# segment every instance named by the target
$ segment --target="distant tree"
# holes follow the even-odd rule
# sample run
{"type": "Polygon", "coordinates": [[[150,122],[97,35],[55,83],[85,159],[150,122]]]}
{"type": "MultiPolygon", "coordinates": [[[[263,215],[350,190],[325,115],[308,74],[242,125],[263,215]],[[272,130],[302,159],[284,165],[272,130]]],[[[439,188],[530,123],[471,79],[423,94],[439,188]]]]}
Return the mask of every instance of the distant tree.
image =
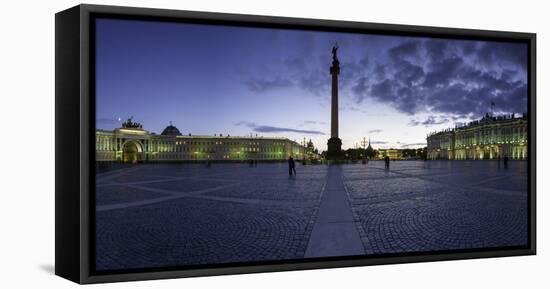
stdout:
{"type": "Polygon", "coordinates": [[[416,149],[403,149],[402,152],[402,156],[405,158],[417,158],[417,153],[416,149]]]}
{"type": "Polygon", "coordinates": [[[422,149],[420,158],[423,159],[427,159],[427,147],[426,147],[422,148],[422,149]]]}

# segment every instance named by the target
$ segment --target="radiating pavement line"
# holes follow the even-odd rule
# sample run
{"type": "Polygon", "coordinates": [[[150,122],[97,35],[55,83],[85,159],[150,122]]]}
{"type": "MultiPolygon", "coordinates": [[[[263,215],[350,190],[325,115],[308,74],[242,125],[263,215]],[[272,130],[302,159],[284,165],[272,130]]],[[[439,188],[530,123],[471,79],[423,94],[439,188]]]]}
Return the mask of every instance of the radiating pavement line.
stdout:
{"type": "Polygon", "coordinates": [[[327,177],[327,182],[315,223],[313,227],[307,248],[305,254],[305,258],[317,257],[340,256],[361,255],[365,254],[364,248],[354,220],[350,204],[347,197],[343,182],[341,165],[330,165],[327,177]]]}
{"type": "MultiPolygon", "coordinates": [[[[171,195],[164,197],[160,197],[151,199],[114,204],[102,205],[96,207],[96,211],[105,211],[117,209],[123,209],[132,207],[152,204],[182,198],[191,198],[215,201],[236,203],[254,205],[273,205],[286,206],[295,204],[296,200],[280,200],[258,199],[244,198],[224,196],[204,195],[204,194],[239,185],[241,182],[206,189],[188,192],[181,192],[135,185],[126,185],[126,187],[138,189],[146,191],[162,193],[171,195]]],[[[307,204],[316,202],[317,200],[304,199],[299,201],[307,204]]]]}
{"type": "Polygon", "coordinates": [[[128,208],[132,207],[152,204],[181,198],[186,197],[195,196],[198,194],[212,192],[238,185],[238,182],[233,184],[224,185],[211,188],[185,193],[184,192],[177,194],[173,194],[169,196],[150,199],[145,200],[114,204],[102,205],[96,206],[96,211],[106,211],[110,210],[128,208]]]}
{"type": "MultiPolygon", "coordinates": [[[[109,186],[132,185],[148,184],[157,183],[177,181],[184,180],[213,180],[209,177],[214,177],[229,174],[227,173],[217,173],[208,175],[200,176],[184,176],[180,177],[162,176],[155,176],[164,179],[157,179],[142,181],[117,182],[102,182],[96,185],[96,186],[100,187],[109,186]]],[[[226,181],[232,181],[234,180],[214,179],[214,180],[223,182],[226,181]]]]}
{"type": "Polygon", "coordinates": [[[97,173],[95,179],[96,177],[96,182],[103,182],[123,175],[127,173],[133,172],[138,170],[142,167],[135,166],[137,167],[128,167],[124,168],[116,169],[115,170],[102,173],[97,173]]]}
{"type": "MultiPolygon", "coordinates": [[[[482,180],[477,182],[464,185],[459,188],[464,189],[474,189],[483,191],[488,193],[495,194],[515,196],[520,196],[526,193],[523,191],[512,190],[502,189],[498,189],[482,186],[485,183],[509,177],[508,173],[503,175],[497,176],[482,180]]],[[[434,178],[426,177],[428,175],[416,175],[407,173],[397,170],[390,170],[383,168],[374,167],[372,168],[381,171],[386,171],[394,173],[403,176],[407,178],[414,178],[429,182],[436,183],[453,189],[457,188],[457,186],[446,181],[440,180],[438,178],[434,178]]],[[[452,173],[435,176],[438,177],[452,175],[452,173]]],[[[372,178],[369,180],[374,180],[378,178],[372,178]]],[[[364,198],[355,198],[358,199],[366,199],[364,198]]],[[[389,177],[393,179],[397,177],[395,177],[389,177]]],[[[352,181],[358,179],[351,179],[352,181]]]]}

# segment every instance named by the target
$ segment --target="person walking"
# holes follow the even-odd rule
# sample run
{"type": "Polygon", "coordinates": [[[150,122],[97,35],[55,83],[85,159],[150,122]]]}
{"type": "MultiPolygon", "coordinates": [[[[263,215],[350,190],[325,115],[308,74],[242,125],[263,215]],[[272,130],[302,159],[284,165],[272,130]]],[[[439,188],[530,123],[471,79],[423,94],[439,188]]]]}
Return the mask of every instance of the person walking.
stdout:
{"type": "Polygon", "coordinates": [[[506,155],[504,155],[504,162],[503,160],[504,168],[507,169],[508,167],[508,156],[506,155]]]}
{"type": "Polygon", "coordinates": [[[384,160],[385,162],[385,168],[388,169],[389,169],[390,165],[390,160],[389,156],[385,156],[384,160]]]}
{"type": "Polygon", "coordinates": [[[288,160],[289,170],[289,176],[292,176],[294,173],[294,176],[296,176],[295,163],[295,162],[291,155],[288,160]]]}

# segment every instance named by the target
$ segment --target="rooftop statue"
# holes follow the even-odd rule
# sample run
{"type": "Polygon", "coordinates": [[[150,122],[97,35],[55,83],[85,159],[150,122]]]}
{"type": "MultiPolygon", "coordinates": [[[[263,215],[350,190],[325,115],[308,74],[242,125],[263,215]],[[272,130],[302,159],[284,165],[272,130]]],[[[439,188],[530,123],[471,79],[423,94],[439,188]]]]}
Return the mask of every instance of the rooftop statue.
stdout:
{"type": "Polygon", "coordinates": [[[122,123],[122,127],[125,128],[142,128],[142,125],[140,123],[134,122],[133,121],[133,116],[129,118],[128,118],[126,122],[122,123]]]}

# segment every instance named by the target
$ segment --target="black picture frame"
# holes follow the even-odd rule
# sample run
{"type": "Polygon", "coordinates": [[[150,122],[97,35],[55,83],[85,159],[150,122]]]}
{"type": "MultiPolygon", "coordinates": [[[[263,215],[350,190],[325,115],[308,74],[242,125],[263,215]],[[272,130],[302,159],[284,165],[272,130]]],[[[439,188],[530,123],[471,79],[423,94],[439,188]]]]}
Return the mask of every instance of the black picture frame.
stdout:
{"type": "Polygon", "coordinates": [[[217,13],[94,5],[82,4],[55,14],[55,21],[55,104],[56,141],[55,246],[55,274],[81,284],[122,281],[279,271],[359,266],[466,259],[528,255],[536,255],[536,34],[511,32],[370,23],[217,13]],[[407,253],[385,256],[341,257],[255,263],[135,270],[99,273],[94,270],[94,178],[95,142],[94,39],[93,19],[98,16],[131,19],[142,19],[162,21],[279,28],[377,34],[434,37],[456,39],[469,39],[523,42],[528,44],[528,130],[529,134],[528,199],[528,247],[445,251],[425,253],[407,253]]]}

